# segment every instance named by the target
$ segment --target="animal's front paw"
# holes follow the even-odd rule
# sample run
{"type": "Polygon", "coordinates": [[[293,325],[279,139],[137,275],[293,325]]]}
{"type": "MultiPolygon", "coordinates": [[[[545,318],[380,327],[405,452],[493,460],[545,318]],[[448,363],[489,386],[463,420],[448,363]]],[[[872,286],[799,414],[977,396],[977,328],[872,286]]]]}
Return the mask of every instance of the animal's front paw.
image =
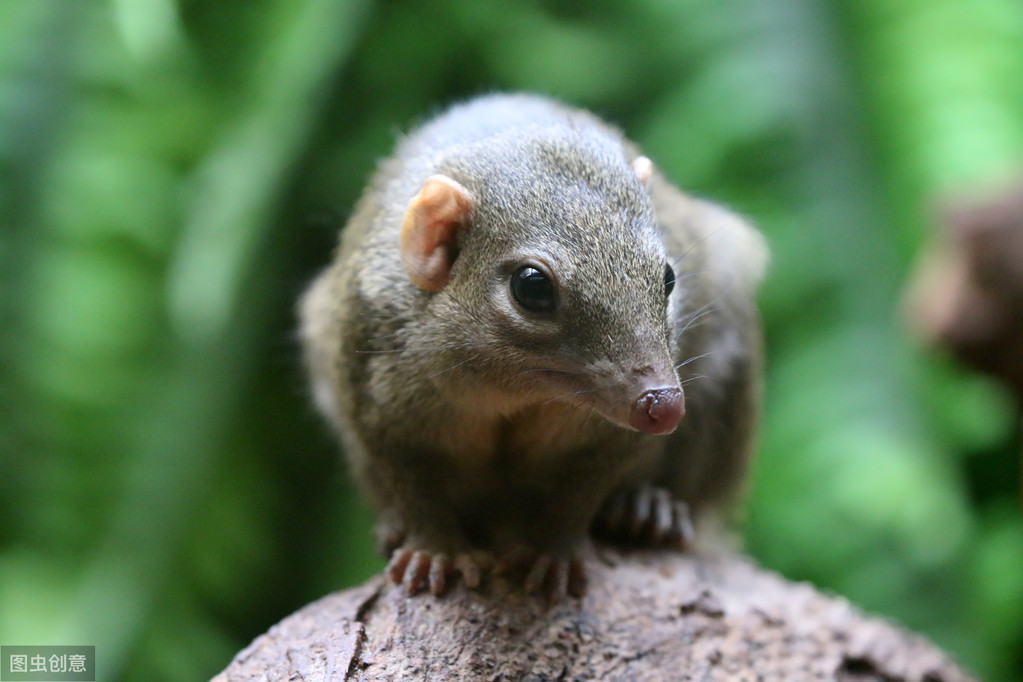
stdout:
{"type": "Polygon", "coordinates": [[[501,556],[495,568],[495,573],[501,575],[513,575],[521,579],[521,583],[526,593],[542,595],[549,603],[557,602],[566,595],[578,598],[584,596],[586,589],[586,574],[583,562],[573,551],[555,553],[551,552],[538,552],[530,547],[520,546],[501,556]]]}
{"type": "Polygon", "coordinates": [[[593,530],[597,537],[619,543],[649,546],[665,546],[683,550],[692,540],[693,530],[687,504],[674,498],[668,490],[649,486],[639,488],[614,494],[604,505],[595,521],[593,530]]]}
{"type": "Polygon", "coordinates": [[[460,578],[468,589],[475,589],[480,586],[482,571],[490,567],[493,562],[491,556],[483,552],[471,552],[460,553],[453,556],[440,552],[436,553],[406,546],[396,549],[393,553],[386,570],[389,577],[395,583],[404,586],[409,595],[415,595],[427,588],[435,596],[441,596],[454,579],[460,578]]]}

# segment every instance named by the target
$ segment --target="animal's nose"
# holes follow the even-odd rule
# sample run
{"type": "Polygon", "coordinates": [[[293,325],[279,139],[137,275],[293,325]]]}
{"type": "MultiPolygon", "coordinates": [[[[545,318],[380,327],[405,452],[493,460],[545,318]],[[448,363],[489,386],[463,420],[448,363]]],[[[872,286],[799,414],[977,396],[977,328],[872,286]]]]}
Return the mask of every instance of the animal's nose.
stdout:
{"type": "Polygon", "coordinates": [[[672,433],[685,414],[684,395],[680,386],[658,388],[645,391],[637,400],[633,406],[629,422],[631,426],[639,431],[656,435],[663,435],[672,433]]]}

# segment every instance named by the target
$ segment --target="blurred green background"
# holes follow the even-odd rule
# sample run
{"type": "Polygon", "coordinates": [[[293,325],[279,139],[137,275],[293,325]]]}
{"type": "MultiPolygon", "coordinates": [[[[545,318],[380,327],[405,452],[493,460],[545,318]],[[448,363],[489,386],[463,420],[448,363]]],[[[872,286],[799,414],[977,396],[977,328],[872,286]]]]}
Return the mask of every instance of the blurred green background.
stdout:
{"type": "Polygon", "coordinates": [[[195,0],[2,0],[0,17],[0,642],[6,644],[96,644],[102,680],[202,680],[224,668],[235,652],[283,616],[329,591],[356,584],[382,567],[370,550],[370,517],[347,481],[335,444],[307,401],[295,339],[293,301],[330,255],[337,234],[376,161],[388,154],[398,133],[452,100],[497,89],[541,91],[592,109],[618,123],[683,187],[734,206],[761,225],[775,254],[762,299],[768,337],[767,415],[745,531],[749,550],[766,565],[794,579],[806,579],[924,633],[988,681],[1023,680],[1023,526],[1017,494],[1019,445],[1013,407],[998,387],[914,346],[900,318],[900,291],[929,231],[935,198],[984,187],[1023,167],[1023,5],[1017,0],[625,0],[602,2],[269,0],[217,4],[195,0]]]}

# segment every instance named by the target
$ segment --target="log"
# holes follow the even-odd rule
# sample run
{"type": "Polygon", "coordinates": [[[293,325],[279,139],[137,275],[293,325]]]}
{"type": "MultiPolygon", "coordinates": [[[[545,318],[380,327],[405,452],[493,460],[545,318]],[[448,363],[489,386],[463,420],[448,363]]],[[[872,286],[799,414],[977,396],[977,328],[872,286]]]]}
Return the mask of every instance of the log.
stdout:
{"type": "Polygon", "coordinates": [[[973,679],[931,643],[883,619],[866,615],[842,598],[820,592],[807,583],[790,582],[737,554],[702,556],[661,551],[621,552],[601,548],[585,559],[590,583],[583,599],[565,598],[551,606],[494,577],[483,591],[472,592],[458,586],[440,599],[427,594],[411,597],[380,575],[359,587],[328,595],[287,617],[243,650],[213,682],[263,681],[416,680],[488,681],[515,680],[803,680],[957,682],[973,679]]]}

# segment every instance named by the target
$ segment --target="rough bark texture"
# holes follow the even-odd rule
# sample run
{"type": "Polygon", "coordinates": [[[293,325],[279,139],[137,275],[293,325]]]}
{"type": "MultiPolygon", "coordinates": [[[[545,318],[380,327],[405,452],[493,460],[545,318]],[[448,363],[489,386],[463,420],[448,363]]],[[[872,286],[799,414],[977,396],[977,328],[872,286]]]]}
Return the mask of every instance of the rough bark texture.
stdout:
{"type": "Polygon", "coordinates": [[[260,680],[630,680],[807,680],[952,682],[972,679],[931,644],[881,619],[864,615],[842,598],[823,594],[807,584],[788,582],[737,555],[710,559],[664,552],[621,553],[604,551],[588,560],[589,590],[585,599],[566,599],[551,608],[498,582],[485,593],[470,593],[459,587],[440,599],[425,594],[411,598],[382,578],[314,602],[283,620],[243,650],[213,682],[260,680]]]}

